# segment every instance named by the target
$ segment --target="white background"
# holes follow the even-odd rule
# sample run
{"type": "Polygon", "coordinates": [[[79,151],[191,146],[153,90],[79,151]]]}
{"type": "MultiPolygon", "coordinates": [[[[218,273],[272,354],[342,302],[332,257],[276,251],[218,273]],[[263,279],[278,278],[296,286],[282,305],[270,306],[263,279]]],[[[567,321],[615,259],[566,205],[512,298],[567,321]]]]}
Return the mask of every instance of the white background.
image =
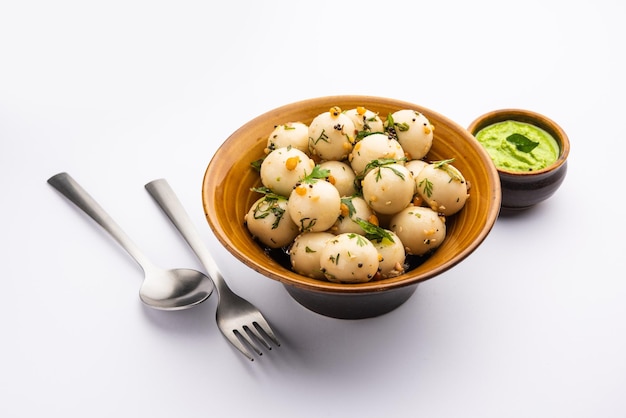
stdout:
{"type": "Polygon", "coordinates": [[[311,2],[267,1],[24,1],[0,2],[0,188],[1,192],[0,417],[181,417],[185,416],[340,417],[626,417],[626,310],[624,194],[625,6],[620,0],[576,1],[319,1],[311,2]],[[211,156],[224,139],[245,122],[272,108],[307,98],[338,94],[362,94],[397,98],[431,108],[467,127],[476,116],[503,107],[527,108],[547,115],[563,127],[572,141],[568,175],[561,189],[551,199],[515,217],[499,218],[483,245],[459,266],[419,286],[414,296],[397,310],[377,318],[354,321],[332,319],[307,311],[290,298],[282,286],[243,267],[216,241],[203,217],[200,183],[211,156]],[[250,363],[227,343],[214,325],[215,297],[191,311],[161,312],[143,306],[137,296],[143,271],[109,236],[46,183],[48,176],[67,170],[94,196],[150,258],[163,267],[202,267],[142,187],[149,181],[163,177],[170,182],[205,237],[233,289],[262,309],[279,334],[283,345],[250,363]]]}

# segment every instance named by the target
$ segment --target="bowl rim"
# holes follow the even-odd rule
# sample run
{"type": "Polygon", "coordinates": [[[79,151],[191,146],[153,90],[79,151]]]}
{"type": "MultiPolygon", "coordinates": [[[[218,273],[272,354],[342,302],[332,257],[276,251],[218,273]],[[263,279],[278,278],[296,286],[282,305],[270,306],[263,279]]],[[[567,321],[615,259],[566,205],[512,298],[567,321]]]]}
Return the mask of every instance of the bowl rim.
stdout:
{"type": "Polygon", "coordinates": [[[248,121],[229,135],[216,151],[207,165],[202,182],[202,201],[205,217],[219,242],[237,259],[256,272],[287,285],[320,293],[351,294],[374,293],[406,287],[432,278],[450,269],[468,257],[485,239],[493,228],[500,212],[501,200],[501,191],[498,173],[489,155],[468,130],[444,115],[423,106],[403,100],[367,95],[332,95],[306,99],[289,103],[265,112],[248,121]],[[286,269],[279,274],[249,259],[239,252],[227,238],[217,220],[217,216],[207,203],[211,193],[210,184],[216,181],[210,177],[213,160],[218,160],[227,143],[241,132],[265,119],[281,115],[295,106],[302,107],[313,107],[331,103],[340,106],[344,102],[373,103],[400,108],[410,108],[428,115],[434,116],[452,127],[477,145],[475,149],[487,169],[492,197],[484,226],[473,241],[452,258],[431,269],[418,275],[411,275],[410,271],[397,277],[363,283],[350,284],[329,282],[307,277],[286,269]]]}
{"type": "Polygon", "coordinates": [[[520,122],[525,122],[536,126],[546,131],[553,136],[558,143],[560,148],[559,156],[555,162],[541,169],[532,171],[519,171],[506,169],[496,166],[497,172],[511,176],[530,177],[542,175],[557,170],[566,163],[570,150],[570,144],[569,137],[561,126],[552,119],[538,112],[526,109],[518,108],[503,108],[487,112],[479,116],[471,122],[467,129],[473,137],[474,135],[487,126],[508,120],[514,120],[520,122]]]}

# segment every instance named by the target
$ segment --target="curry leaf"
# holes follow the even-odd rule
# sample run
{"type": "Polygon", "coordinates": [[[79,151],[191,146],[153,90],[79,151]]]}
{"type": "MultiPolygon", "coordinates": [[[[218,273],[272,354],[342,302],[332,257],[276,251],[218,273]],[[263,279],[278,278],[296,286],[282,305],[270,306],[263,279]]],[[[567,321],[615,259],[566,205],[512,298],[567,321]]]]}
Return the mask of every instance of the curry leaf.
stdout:
{"type": "Polygon", "coordinates": [[[507,137],[506,140],[514,145],[515,145],[516,149],[522,152],[528,153],[532,151],[535,147],[539,145],[539,143],[531,140],[522,134],[514,133],[507,137]]]}

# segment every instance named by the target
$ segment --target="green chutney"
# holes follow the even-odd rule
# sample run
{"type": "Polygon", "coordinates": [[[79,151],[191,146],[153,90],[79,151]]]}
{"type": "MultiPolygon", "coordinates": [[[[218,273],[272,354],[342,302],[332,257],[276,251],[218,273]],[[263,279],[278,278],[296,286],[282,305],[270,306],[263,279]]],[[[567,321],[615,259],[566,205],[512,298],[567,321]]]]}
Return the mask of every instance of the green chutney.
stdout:
{"type": "Polygon", "coordinates": [[[487,126],[475,134],[476,139],[484,146],[497,168],[512,171],[528,172],[543,169],[556,161],[559,155],[560,147],[554,137],[544,130],[532,124],[511,120],[507,120],[487,126]]]}

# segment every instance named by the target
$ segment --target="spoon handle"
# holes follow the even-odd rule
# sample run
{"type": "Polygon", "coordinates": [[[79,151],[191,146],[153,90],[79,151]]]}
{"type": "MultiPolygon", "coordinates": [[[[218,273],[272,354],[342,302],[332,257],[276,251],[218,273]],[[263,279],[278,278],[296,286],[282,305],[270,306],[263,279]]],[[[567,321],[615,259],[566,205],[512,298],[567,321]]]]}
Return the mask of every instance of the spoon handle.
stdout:
{"type": "Polygon", "coordinates": [[[61,172],[49,178],[48,183],[57,190],[100,225],[106,231],[127,251],[144,270],[151,264],[134,243],[104,209],[66,172],[61,172]]]}
{"type": "Polygon", "coordinates": [[[173,223],[195,253],[206,269],[208,274],[213,280],[216,287],[220,290],[227,286],[220,273],[217,264],[202,239],[185,209],[173,190],[165,179],[158,179],[146,184],[145,188],[173,223]]]}

